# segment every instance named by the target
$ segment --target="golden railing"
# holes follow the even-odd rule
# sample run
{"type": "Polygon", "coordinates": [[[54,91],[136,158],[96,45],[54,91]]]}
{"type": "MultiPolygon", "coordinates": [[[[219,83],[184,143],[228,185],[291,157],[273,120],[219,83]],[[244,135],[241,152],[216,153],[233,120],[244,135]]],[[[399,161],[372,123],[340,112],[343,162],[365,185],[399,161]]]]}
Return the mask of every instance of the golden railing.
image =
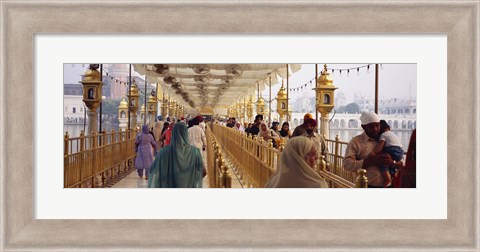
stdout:
{"type": "Polygon", "coordinates": [[[347,181],[352,185],[355,185],[357,176],[356,172],[352,172],[346,171],[343,167],[343,163],[344,155],[348,142],[340,141],[338,134],[334,140],[326,139],[327,148],[330,150],[328,154],[327,152],[326,159],[330,165],[329,169],[330,169],[329,173],[335,176],[340,177],[347,181]]]}
{"type": "MultiPolygon", "coordinates": [[[[238,171],[241,179],[243,180],[246,187],[264,187],[268,179],[277,170],[277,160],[279,160],[283,146],[278,149],[273,148],[271,141],[267,143],[263,141],[258,141],[255,135],[253,138],[237,130],[217,124],[213,124],[213,132],[217,138],[227,156],[232,162],[234,166],[238,171]]],[[[330,151],[325,157],[320,157],[317,164],[319,174],[326,180],[330,187],[339,188],[365,187],[367,182],[365,175],[356,177],[356,173],[349,172],[343,169],[343,154],[348,143],[340,141],[337,135],[336,140],[327,140],[327,144],[330,151]]]]}
{"type": "Polygon", "coordinates": [[[113,128],[110,133],[103,132],[99,134],[95,132],[87,136],[82,131],[79,137],[70,138],[67,131],[64,137],[64,188],[79,187],[105,187],[106,184],[133,167],[133,162],[136,155],[135,150],[135,138],[136,134],[135,130],[114,132],[113,128]]]}
{"type": "Polygon", "coordinates": [[[232,188],[232,178],[228,170],[229,168],[224,159],[219,142],[218,143],[216,136],[212,132],[208,124],[206,128],[207,148],[207,174],[210,188],[232,188]]]}
{"type": "Polygon", "coordinates": [[[216,124],[213,124],[213,131],[227,156],[239,173],[241,179],[243,180],[245,187],[264,187],[268,179],[275,172],[277,163],[281,153],[280,151],[272,147],[273,145],[271,141],[267,143],[263,141],[260,142],[235,129],[216,124]]]}

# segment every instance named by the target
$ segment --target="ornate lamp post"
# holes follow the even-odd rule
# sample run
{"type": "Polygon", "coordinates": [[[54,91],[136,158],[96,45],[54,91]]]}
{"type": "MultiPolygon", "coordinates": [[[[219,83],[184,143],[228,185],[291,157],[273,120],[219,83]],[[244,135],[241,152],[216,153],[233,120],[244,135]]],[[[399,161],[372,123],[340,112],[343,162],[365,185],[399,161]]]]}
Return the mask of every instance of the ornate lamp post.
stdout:
{"type": "Polygon", "coordinates": [[[123,131],[127,128],[128,119],[127,117],[128,111],[128,103],[124,100],[126,99],[122,99],[118,108],[118,112],[119,128],[122,132],[123,131]]]}
{"type": "Polygon", "coordinates": [[[137,115],[139,100],[139,94],[138,89],[134,80],[130,90],[129,104],[129,108],[131,117],[130,124],[130,129],[135,129],[137,124],[137,115]]]}
{"type": "Polygon", "coordinates": [[[139,113],[140,111],[140,120],[137,121],[137,126],[141,129],[144,122],[145,116],[145,104],[142,104],[142,108],[141,106],[139,113]]]}
{"type": "Polygon", "coordinates": [[[263,98],[261,94],[260,95],[257,101],[257,105],[256,110],[257,110],[257,114],[262,115],[264,115],[265,111],[265,100],[263,98]]]}
{"type": "MultiPolygon", "coordinates": [[[[168,103],[168,114],[170,117],[173,117],[174,113],[174,109],[175,105],[174,106],[174,101],[175,100],[171,99],[170,100],[168,103]]],[[[170,118],[172,119],[174,118],[170,118]]]]}
{"type": "Polygon", "coordinates": [[[81,82],[83,86],[83,101],[88,109],[88,132],[97,132],[98,130],[97,126],[98,118],[96,110],[100,104],[102,96],[102,84],[100,72],[97,69],[99,68],[99,64],[90,64],[88,69],[86,70],[84,78],[81,82]]]}
{"type": "Polygon", "coordinates": [[[242,104],[241,100],[237,102],[236,107],[236,117],[235,115],[236,120],[240,120],[240,118],[241,118],[243,114],[242,113],[242,106],[243,102],[242,104]]]}
{"type": "Polygon", "coordinates": [[[148,104],[149,123],[149,128],[153,127],[153,124],[154,126],[157,110],[157,106],[156,97],[152,94],[150,94],[147,104],[148,104]]]}
{"type": "Polygon", "coordinates": [[[247,104],[247,110],[246,112],[249,123],[250,122],[252,121],[253,113],[253,103],[251,95],[250,94],[249,100],[247,104]]]}
{"type": "Polygon", "coordinates": [[[161,105],[161,114],[164,120],[166,120],[167,113],[168,107],[168,100],[163,97],[161,105]]]}
{"type": "Polygon", "coordinates": [[[321,75],[317,82],[317,87],[313,89],[316,91],[316,107],[317,111],[321,113],[320,124],[320,133],[324,135],[329,139],[329,124],[328,122],[329,118],[329,114],[334,106],[334,91],[338,88],[333,85],[333,80],[330,75],[327,71],[327,65],[325,64],[321,75]]]}
{"type": "Polygon", "coordinates": [[[287,105],[288,101],[287,97],[287,93],[284,87],[284,83],[282,79],[282,84],[280,89],[277,94],[277,111],[280,117],[280,124],[284,121],[285,117],[287,114],[287,105]]]}

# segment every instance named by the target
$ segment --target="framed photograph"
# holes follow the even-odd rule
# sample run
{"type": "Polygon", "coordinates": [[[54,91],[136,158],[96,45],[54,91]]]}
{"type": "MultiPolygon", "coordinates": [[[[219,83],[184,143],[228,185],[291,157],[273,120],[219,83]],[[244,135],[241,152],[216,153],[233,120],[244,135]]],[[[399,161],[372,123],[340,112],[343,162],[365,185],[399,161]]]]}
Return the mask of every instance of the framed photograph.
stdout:
{"type": "MultiPolygon", "coordinates": [[[[83,2],[73,1],[41,2],[6,1],[1,3],[1,109],[0,116],[2,127],[0,138],[1,144],[1,236],[0,251],[48,250],[65,251],[98,250],[138,250],[153,251],[190,250],[386,250],[447,250],[479,251],[479,215],[478,201],[479,165],[479,110],[479,1],[433,1],[394,1],[336,2],[319,1],[297,2],[273,1],[243,2],[229,1],[193,1],[187,2],[165,1],[141,2],[132,1],[104,2],[83,2]],[[447,88],[446,97],[436,97],[436,90],[431,89],[431,104],[446,98],[446,106],[439,106],[437,113],[447,115],[446,140],[447,183],[446,219],[364,219],[272,218],[258,219],[241,218],[123,219],[119,218],[87,219],[39,219],[34,216],[38,192],[34,180],[39,174],[35,173],[38,149],[34,148],[39,130],[49,126],[34,123],[42,115],[58,112],[58,107],[45,111],[35,107],[35,94],[41,89],[55,88],[36,82],[36,78],[54,68],[62,69],[62,65],[41,66],[35,57],[37,48],[36,39],[39,34],[71,35],[75,34],[143,36],[147,34],[187,34],[195,36],[205,34],[241,34],[253,37],[268,34],[280,34],[290,37],[320,34],[355,35],[363,34],[390,35],[408,34],[421,35],[441,34],[447,36],[447,88]]],[[[85,204],[78,207],[84,212],[92,208],[85,204]]],[[[348,206],[355,212],[359,203],[355,202],[348,206]]],[[[220,199],[215,207],[222,209],[224,202],[220,199]]],[[[58,136],[52,136],[52,141],[63,141],[58,136]]],[[[427,185],[419,183],[416,188],[421,189],[427,185]]],[[[432,161],[435,166],[436,155],[431,155],[432,161]]],[[[434,173],[429,179],[436,179],[434,173]]],[[[114,210],[108,215],[115,216],[114,210]]]]}

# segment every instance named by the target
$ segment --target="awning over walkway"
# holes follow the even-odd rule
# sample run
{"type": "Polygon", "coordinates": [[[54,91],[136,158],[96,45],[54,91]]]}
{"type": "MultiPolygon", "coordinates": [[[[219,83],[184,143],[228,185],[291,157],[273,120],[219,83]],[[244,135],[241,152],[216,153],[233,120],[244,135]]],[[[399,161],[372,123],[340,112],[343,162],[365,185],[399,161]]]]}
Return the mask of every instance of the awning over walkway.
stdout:
{"type": "MultiPolygon", "coordinates": [[[[280,78],[285,78],[287,73],[287,64],[133,64],[135,71],[143,75],[147,74],[147,82],[152,83],[159,83],[166,94],[186,107],[200,107],[225,108],[246,95],[254,95],[257,90],[257,83],[261,92],[270,84],[269,77],[271,77],[271,83],[274,84],[278,83],[280,78]]],[[[301,64],[289,64],[289,74],[294,73],[301,69],[301,64]]]]}

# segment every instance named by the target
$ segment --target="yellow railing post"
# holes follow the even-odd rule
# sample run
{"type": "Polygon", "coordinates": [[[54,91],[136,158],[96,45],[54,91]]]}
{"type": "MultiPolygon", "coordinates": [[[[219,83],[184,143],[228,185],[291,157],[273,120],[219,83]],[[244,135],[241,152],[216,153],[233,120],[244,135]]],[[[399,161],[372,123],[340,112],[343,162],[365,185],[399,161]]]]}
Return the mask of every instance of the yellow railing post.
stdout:
{"type": "Polygon", "coordinates": [[[367,188],[368,186],[368,178],[366,176],[366,170],[364,169],[359,169],[358,172],[359,175],[358,176],[356,179],[356,187],[359,188],[367,188]]]}
{"type": "MultiPolygon", "coordinates": [[[[68,141],[69,137],[68,132],[65,132],[64,139],[64,163],[66,167],[66,171],[67,169],[69,173],[71,172],[68,165],[69,164],[68,159],[68,146],[69,142],[68,141]]],[[[68,182],[67,176],[64,176],[64,187],[68,184],[69,180],[68,182]]]]}
{"type": "Polygon", "coordinates": [[[338,135],[336,135],[335,140],[335,144],[334,149],[335,147],[334,158],[334,166],[331,172],[335,174],[337,174],[338,166],[339,165],[338,162],[340,150],[340,140],[338,135]]]}
{"type": "Polygon", "coordinates": [[[268,140],[267,158],[267,163],[270,168],[274,168],[272,166],[273,164],[272,159],[273,151],[272,153],[273,144],[273,140],[271,139],[268,140]]]}
{"type": "MultiPolygon", "coordinates": [[[[79,180],[80,180],[84,179],[82,175],[86,173],[84,172],[85,166],[85,160],[87,156],[86,152],[85,151],[85,134],[83,130],[81,130],[80,137],[80,150],[81,156],[79,172],[79,180]]],[[[80,187],[82,187],[82,184],[80,184],[80,187]]]]}
{"type": "Polygon", "coordinates": [[[232,180],[231,176],[228,171],[228,166],[224,161],[222,157],[220,165],[220,169],[222,170],[222,178],[221,176],[222,186],[224,188],[231,188],[232,180]]]}
{"type": "Polygon", "coordinates": [[[96,187],[97,173],[97,162],[96,158],[97,154],[97,143],[98,145],[97,133],[94,131],[92,131],[92,139],[91,143],[92,147],[92,169],[93,173],[92,180],[92,187],[96,187]]]}
{"type": "Polygon", "coordinates": [[[221,187],[221,171],[223,163],[223,157],[222,153],[219,148],[218,150],[216,164],[217,164],[215,170],[216,174],[215,178],[216,182],[216,187],[221,187]],[[219,172],[220,170],[220,174],[219,172]]]}

